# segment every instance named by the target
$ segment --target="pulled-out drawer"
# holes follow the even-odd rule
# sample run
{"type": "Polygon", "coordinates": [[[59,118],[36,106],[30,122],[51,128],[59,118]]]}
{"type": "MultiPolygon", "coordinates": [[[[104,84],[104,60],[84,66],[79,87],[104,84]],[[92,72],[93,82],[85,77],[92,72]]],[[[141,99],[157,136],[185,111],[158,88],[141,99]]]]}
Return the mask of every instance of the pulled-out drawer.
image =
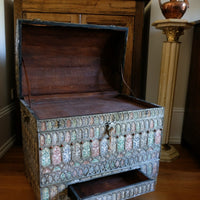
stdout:
{"type": "Polygon", "coordinates": [[[149,192],[154,191],[155,181],[148,178],[139,170],[137,169],[135,170],[104,177],[89,181],[75,184],[69,186],[68,190],[69,196],[72,200],[120,200],[129,199],[142,194],[149,192]]]}

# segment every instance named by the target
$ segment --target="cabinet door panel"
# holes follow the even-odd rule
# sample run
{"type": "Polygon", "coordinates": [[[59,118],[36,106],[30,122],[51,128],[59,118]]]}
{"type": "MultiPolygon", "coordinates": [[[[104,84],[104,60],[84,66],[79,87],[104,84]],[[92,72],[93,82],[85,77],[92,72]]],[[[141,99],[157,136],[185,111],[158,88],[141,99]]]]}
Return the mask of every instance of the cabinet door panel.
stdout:
{"type": "Polygon", "coordinates": [[[200,132],[199,128],[200,120],[200,89],[200,23],[198,23],[194,26],[193,43],[191,57],[190,71],[188,85],[186,102],[185,109],[183,128],[182,142],[190,147],[193,152],[200,157],[200,146],[199,148],[200,140],[200,132]]]}
{"type": "Polygon", "coordinates": [[[47,21],[55,21],[60,22],[75,23],[79,23],[79,15],[77,14],[65,14],[49,13],[32,13],[26,12],[24,13],[23,14],[23,18],[26,19],[37,19],[47,21]]]}
{"type": "MultiPolygon", "coordinates": [[[[134,27],[134,17],[132,16],[115,16],[97,15],[82,15],[81,19],[81,23],[84,24],[88,24],[107,25],[113,25],[117,26],[128,27],[129,28],[128,35],[128,39],[126,52],[125,61],[125,70],[123,75],[126,82],[129,87],[131,87],[131,81],[132,67],[132,63],[133,45],[134,27]]],[[[130,94],[130,90],[124,84],[123,91],[124,93],[129,94],[130,94]]]]}

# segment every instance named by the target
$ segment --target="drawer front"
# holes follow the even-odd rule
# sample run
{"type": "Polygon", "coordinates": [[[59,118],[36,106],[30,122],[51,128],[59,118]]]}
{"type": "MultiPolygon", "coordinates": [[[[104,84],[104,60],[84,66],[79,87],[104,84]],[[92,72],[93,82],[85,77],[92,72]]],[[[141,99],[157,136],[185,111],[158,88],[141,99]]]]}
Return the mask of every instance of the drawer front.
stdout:
{"type": "Polygon", "coordinates": [[[148,181],[141,183],[140,183],[126,187],[126,188],[119,189],[114,191],[108,192],[104,194],[98,195],[94,197],[90,197],[84,200],[124,200],[136,197],[137,196],[150,192],[154,191],[155,189],[155,181],[151,180],[152,181],[148,181]]]}
{"type": "MultiPolygon", "coordinates": [[[[86,200],[124,200],[133,198],[137,196],[151,192],[155,190],[155,181],[153,180],[149,181],[147,181],[140,183],[128,186],[124,188],[117,189],[113,191],[111,191],[97,195],[96,195],[92,197],[81,198],[79,199],[86,200]]],[[[75,200],[74,198],[73,200],[75,200]]]]}
{"type": "Polygon", "coordinates": [[[149,177],[156,176],[157,172],[159,156],[162,130],[163,110],[161,109],[152,109],[152,110],[133,112],[128,112],[89,116],[73,118],[51,120],[38,122],[38,128],[40,131],[38,135],[39,139],[40,181],[41,186],[56,184],[63,182],[68,182],[69,184],[112,174],[136,168],[140,165],[146,166],[146,168],[152,168],[148,174],[149,177]],[[149,161],[156,164],[148,164],[149,161]]]}
{"type": "MultiPolygon", "coordinates": [[[[121,175],[122,174],[117,174],[115,175],[109,176],[99,179],[105,179],[102,181],[95,180],[89,181],[92,185],[88,187],[88,186],[87,182],[84,187],[82,186],[86,183],[85,182],[81,183],[76,186],[72,185],[68,186],[66,183],[54,185],[47,186],[42,188],[40,188],[40,200],[57,199],[74,200],[78,199],[103,200],[116,200],[129,199],[155,190],[156,181],[155,180],[151,180],[146,177],[141,177],[141,175],[137,176],[130,176],[127,180],[127,178],[120,179],[120,178],[114,178],[113,180],[112,176],[115,176],[120,177],[121,175]],[[121,186],[127,184],[123,181],[127,181],[128,186],[121,186]],[[103,186],[101,182],[105,183],[103,186]],[[77,191],[77,187],[78,189],[80,191],[77,191]],[[111,183],[114,181],[114,184],[111,183]],[[90,188],[89,191],[87,188],[90,188]],[[92,188],[95,187],[96,189],[92,188]],[[87,189],[89,192],[88,194],[87,189]],[[115,189],[110,189],[113,188],[115,189]],[[106,190],[107,187],[107,191],[106,190]]],[[[125,172],[126,174],[131,173],[129,172],[125,172]]],[[[138,170],[133,170],[136,171],[138,170]]]]}

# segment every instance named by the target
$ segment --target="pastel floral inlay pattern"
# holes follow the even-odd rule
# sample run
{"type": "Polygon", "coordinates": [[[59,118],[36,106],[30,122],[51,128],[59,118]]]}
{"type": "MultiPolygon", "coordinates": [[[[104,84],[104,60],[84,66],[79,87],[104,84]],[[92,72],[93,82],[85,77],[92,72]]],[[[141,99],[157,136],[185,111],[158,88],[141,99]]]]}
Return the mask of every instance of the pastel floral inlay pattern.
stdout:
{"type": "Polygon", "coordinates": [[[149,163],[147,167],[147,175],[150,177],[152,175],[153,167],[151,163],[149,163]]]}
{"type": "Polygon", "coordinates": [[[161,140],[161,131],[159,130],[157,130],[155,136],[155,144],[160,144],[161,140]]]}
{"type": "Polygon", "coordinates": [[[133,138],[133,148],[136,149],[140,148],[140,135],[139,134],[135,134],[133,138]]]}
{"type": "Polygon", "coordinates": [[[93,138],[94,136],[94,128],[90,128],[90,133],[89,134],[90,138],[93,138]]]}
{"type": "Polygon", "coordinates": [[[76,127],[77,121],[76,123],[76,119],[72,119],[71,121],[71,125],[72,127],[76,127]]]}
{"type": "Polygon", "coordinates": [[[56,145],[58,141],[58,137],[56,133],[53,133],[52,138],[52,144],[55,145],[56,145]]]}
{"type": "Polygon", "coordinates": [[[162,127],[163,125],[162,119],[158,119],[158,126],[162,127]]]}
{"type": "Polygon", "coordinates": [[[100,118],[100,124],[103,124],[104,122],[104,117],[102,115],[100,118]]]}
{"type": "Polygon", "coordinates": [[[43,170],[43,174],[50,173],[52,171],[48,168],[44,168],[43,170]]]}
{"type": "Polygon", "coordinates": [[[140,130],[140,123],[138,122],[136,122],[136,131],[139,132],[140,130]]]}
{"type": "Polygon", "coordinates": [[[153,129],[154,127],[154,122],[151,118],[150,123],[150,129],[153,129]]]}
{"type": "Polygon", "coordinates": [[[83,139],[88,139],[89,135],[89,133],[88,129],[85,129],[83,135],[83,139]]]}
{"type": "Polygon", "coordinates": [[[49,189],[47,188],[43,188],[41,191],[41,200],[49,200],[50,195],[49,194],[49,189]]]}
{"type": "Polygon", "coordinates": [[[61,151],[60,147],[56,146],[54,146],[52,150],[52,161],[53,165],[57,165],[61,163],[61,151]]]}
{"type": "Polygon", "coordinates": [[[130,134],[128,135],[127,135],[125,143],[125,149],[128,151],[132,150],[133,146],[133,142],[132,135],[130,134]]]}
{"type": "Polygon", "coordinates": [[[100,128],[100,134],[101,136],[104,135],[105,131],[105,127],[103,126],[101,127],[100,128]]]}
{"type": "Polygon", "coordinates": [[[71,125],[71,121],[69,120],[66,121],[66,125],[69,129],[71,125]]]}
{"type": "Polygon", "coordinates": [[[77,130],[77,140],[81,140],[82,136],[82,130],[77,130]]]}
{"type": "Polygon", "coordinates": [[[153,165],[153,173],[152,171],[153,175],[154,176],[155,176],[157,172],[157,164],[156,161],[153,165]]]}
{"type": "Polygon", "coordinates": [[[45,143],[45,138],[42,134],[40,137],[40,146],[42,147],[45,143]]]}
{"type": "Polygon", "coordinates": [[[71,138],[69,131],[65,132],[65,142],[69,143],[71,138]]]}
{"type": "Polygon", "coordinates": [[[74,146],[73,151],[73,155],[72,159],[76,161],[76,160],[80,160],[81,154],[81,147],[80,143],[76,143],[74,146]]]}
{"type": "Polygon", "coordinates": [[[98,140],[94,140],[92,143],[91,154],[92,152],[92,157],[96,157],[99,156],[99,141],[98,140]]]}
{"type": "Polygon", "coordinates": [[[133,112],[129,113],[129,119],[132,120],[133,118],[133,113],[131,113],[133,112]]]}
{"type": "Polygon", "coordinates": [[[126,130],[126,132],[130,132],[131,131],[131,127],[130,123],[127,123],[126,130]]]}
{"type": "Polygon", "coordinates": [[[118,123],[116,126],[116,134],[119,135],[121,131],[120,129],[120,125],[118,123]]]}
{"type": "Polygon", "coordinates": [[[47,148],[46,148],[42,150],[41,153],[41,165],[44,167],[46,167],[51,164],[50,155],[50,150],[47,148]]]}
{"type": "Polygon", "coordinates": [[[63,133],[61,132],[58,133],[59,137],[59,141],[60,143],[64,142],[64,140],[65,138],[63,133]]]}
{"type": "Polygon", "coordinates": [[[117,140],[116,137],[110,137],[110,141],[109,148],[111,152],[111,153],[115,153],[117,149],[116,148],[117,144],[117,140]]]}
{"type": "Polygon", "coordinates": [[[145,128],[148,129],[149,129],[149,120],[145,120],[145,128]]]}
{"type": "Polygon", "coordinates": [[[41,131],[45,131],[46,129],[46,124],[47,123],[43,122],[41,124],[41,131]]]}
{"type": "Polygon", "coordinates": [[[82,155],[83,159],[86,159],[90,157],[90,142],[85,142],[83,145],[82,155]]]}
{"type": "Polygon", "coordinates": [[[90,119],[90,125],[93,125],[94,121],[94,118],[92,116],[90,119]]]}
{"type": "Polygon", "coordinates": [[[45,143],[46,145],[50,145],[51,143],[51,135],[49,134],[47,134],[45,138],[45,143]]]}
{"type": "Polygon", "coordinates": [[[117,148],[118,152],[123,152],[124,150],[124,136],[123,135],[119,137],[117,143],[117,148]]]}
{"type": "Polygon", "coordinates": [[[158,120],[156,119],[154,119],[154,128],[157,128],[158,124],[158,120]]]}
{"type": "Polygon", "coordinates": [[[72,131],[71,134],[71,140],[72,142],[76,140],[76,131],[72,131]]]}
{"type": "Polygon", "coordinates": [[[121,127],[121,133],[124,134],[125,134],[126,129],[126,125],[124,124],[122,124],[121,127]]]}
{"type": "Polygon", "coordinates": [[[52,129],[52,124],[49,120],[49,122],[47,122],[47,129],[50,130],[52,129]]]}
{"type": "Polygon", "coordinates": [[[146,132],[143,132],[141,136],[141,148],[143,148],[147,146],[147,138],[148,136],[146,132]]]}
{"type": "Polygon", "coordinates": [[[100,151],[102,156],[105,156],[107,154],[108,150],[108,141],[105,137],[101,142],[100,147],[100,151]]]}
{"type": "Polygon", "coordinates": [[[96,126],[99,122],[99,118],[98,117],[94,117],[94,124],[96,124],[96,126]]]}
{"type": "Polygon", "coordinates": [[[136,129],[136,126],[134,122],[132,122],[131,132],[132,131],[134,133],[136,129]]]}
{"type": "Polygon", "coordinates": [[[100,129],[98,128],[99,127],[95,128],[95,133],[94,133],[96,138],[98,138],[100,133],[100,129]]]}
{"type": "Polygon", "coordinates": [[[68,163],[71,159],[71,149],[70,145],[67,145],[63,147],[63,149],[62,158],[64,163],[68,163]]]}
{"type": "Polygon", "coordinates": [[[155,132],[151,131],[150,132],[148,135],[148,146],[150,146],[148,147],[153,146],[154,142],[154,133],[155,132]]]}

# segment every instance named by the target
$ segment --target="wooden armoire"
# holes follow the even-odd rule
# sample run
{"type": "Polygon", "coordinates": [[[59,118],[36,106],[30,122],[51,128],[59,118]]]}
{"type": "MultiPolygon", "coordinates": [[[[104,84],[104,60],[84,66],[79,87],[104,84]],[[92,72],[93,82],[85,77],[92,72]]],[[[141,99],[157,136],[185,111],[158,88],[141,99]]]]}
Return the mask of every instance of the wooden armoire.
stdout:
{"type": "Polygon", "coordinates": [[[200,150],[199,146],[200,142],[200,132],[199,128],[200,120],[199,114],[200,116],[200,21],[197,21],[194,27],[193,44],[192,48],[191,61],[189,79],[185,109],[183,128],[182,143],[188,146],[192,149],[194,153],[199,155],[200,157],[200,150]]]}
{"type": "MultiPolygon", "coordinates": [[[[61,1],[51,0],[46,1],[40,0],[14,0],[14,7],[15,25],[16,23],[16,19],[20,18],[27,19],[37,19],[47,21],[51,21],[71,23],[87,24],[106,25],[112,25],[125,27],[129,27],[128,39],[126,53],[125,70],[123,75],[125,80],[127,84],[132,90],[134,94],[133,95],[140,98],[144,98],[145,92],[145,76],[146,67],[141,63],[143,62],[142,58],[143,32],[144,10],[145,6],[150,0],[75,0],[77,1],[69,0],[59,0],[61,1]]],[[[124,93],[129,94],[131,93],[130,89],[124,87],[124,93]]]]}

